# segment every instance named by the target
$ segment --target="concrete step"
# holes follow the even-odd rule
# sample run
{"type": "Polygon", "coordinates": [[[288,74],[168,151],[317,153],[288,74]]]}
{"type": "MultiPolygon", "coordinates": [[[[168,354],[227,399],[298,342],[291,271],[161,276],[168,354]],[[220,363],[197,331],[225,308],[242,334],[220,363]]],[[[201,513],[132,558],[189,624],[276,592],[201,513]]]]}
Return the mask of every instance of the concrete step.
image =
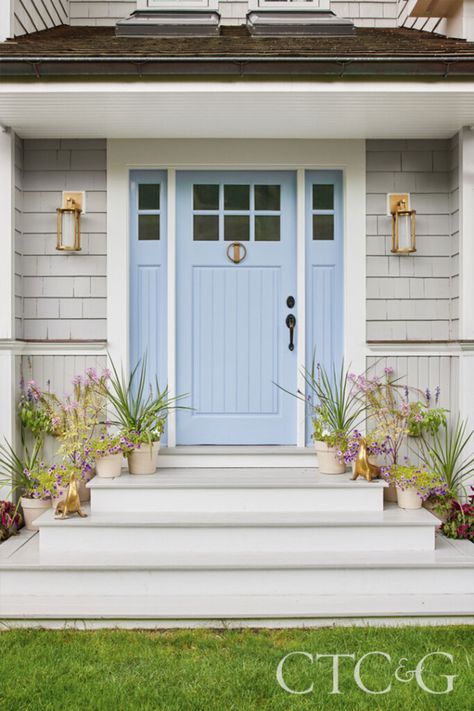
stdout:
{"type": "Polygon", "coordinates": [[[36,626],[50,628],[76,626],[80,629],[111,627],[132,628],[165,628],[210,627],[214,628],[269,627],[303,627],[353,624],[368,625],[473,624],[474,596],[461,594],[445,595],[436,593],[415,595],[405,594],[394,596],[356,595],[349,598],[344,595],[307,595],[301,593],[295,596],[281,595],[236,595],[222,596],[211,594],[200,596],[179,595],[154,597],[146,596],[107,596],[5,595],[0,600],[0,620],[4,628],[36,626]]]}
{"type": "Polygon", "coordinates": [[[439,538],[436,549],[431,552],[341,553],[265,553],[250,551],[239,553],[220,552],[212,553],[111,553],[69,553],[55,554],[41,552],[37,534],[0,563],[0,597],[26,594],[27,590],[38,597],[54,591],[54,595],[75,596],[80,589],[86,596],[180,596],[184,591],[192,597],[209,593],[216,596],[249,595],[274,597],[286,595],[299,597],[301,593],[317,597],[327,595],[361,596],[423,594],[465,595],[474,594],[474,558],[439,538]]]}
{"type": "Polygon", "coordinates": [[[89,513],[87,518],[72,517],[66,520],[56,520],[51,509],[36,520],[40,530],[41,552],[67,553],[97,551],[113,554],[118,551],[125,553],[212,553],[222,551],[233,553],[256,551],[263,553],[343,552],[350,551],[433,551],[435,531],[439,521],[427,510],[404,511],[393,505],[380,512],[211,512],[157,512],[89,513]]]}
{"type": "Polygon", "coordinates": [[[233,468],[284,467],[317,467],[317,458],[314,448],[310,447],[274,446],[178,446],[170,448],[166,447],[161,448],[159,456],[159,467],[168,468],[233,468]]]}
{"type": "Polygon", "coordinates": [[[380,479],[369,483],[363,479],[351,482],[349,473],[341,475],[324,475],[314,468],[216,468],[170,469],[160,468],[155,475],[136,476],[123,472],[121,476],[111,479],[94,478],[88,485],[91,491],[91,513],[131,511],[143,512],[206,512],[311,511],[320,512],[329,511],[350,512],[383,510],[383,491],[387,484],[380,479]]]}

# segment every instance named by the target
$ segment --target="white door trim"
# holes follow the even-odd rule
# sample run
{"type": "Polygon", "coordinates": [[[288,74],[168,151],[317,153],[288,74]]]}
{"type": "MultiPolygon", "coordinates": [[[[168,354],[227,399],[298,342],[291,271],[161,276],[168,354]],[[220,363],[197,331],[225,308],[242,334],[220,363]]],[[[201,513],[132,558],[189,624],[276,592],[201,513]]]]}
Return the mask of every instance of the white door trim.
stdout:
{"type": "MultiPolygon", "coordinates": [[[[124,140],[109,139],[107,143],[107,208],[108,212],[107,261],[107,307],[109,352],[117,363],[129,368],[129,172],[133,169],[168,169],[168,216],[170,228],[168,236],[168,368],[170,392],[174,394],[175,378],[175,314],[176,264],[174,215],[176,170],[217,170],[221,169],[246,170],[294,170],[297,174],[297,247],[298,283],[298,352],[304,356],[304,170],[343,170],[344,179],[344,357],[356,372],[365,370],[366,345],[365,340],[366,307],[365,300],[365,140],[280,140],[172,139],[124,140]]],[[[298,446],[304,446],[304,418],[298,410],[298,446]]],[[[173,417],[170,422],[170,446],[175,442],[175,427],[173,417]]]]}

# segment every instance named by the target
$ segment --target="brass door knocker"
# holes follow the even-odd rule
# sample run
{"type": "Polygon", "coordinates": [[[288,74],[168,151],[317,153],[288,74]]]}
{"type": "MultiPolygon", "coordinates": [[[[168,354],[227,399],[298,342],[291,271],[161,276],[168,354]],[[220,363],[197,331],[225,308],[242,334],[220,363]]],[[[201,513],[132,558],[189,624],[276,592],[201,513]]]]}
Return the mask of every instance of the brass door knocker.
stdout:
{"type": "Polygon", "coordinates": [[[238,242],[233,242],[228,245],[226,252],[228,259],[234,263],[237,264],[244,260],[247,255],[247,248],[242,244],[238,242]]]}

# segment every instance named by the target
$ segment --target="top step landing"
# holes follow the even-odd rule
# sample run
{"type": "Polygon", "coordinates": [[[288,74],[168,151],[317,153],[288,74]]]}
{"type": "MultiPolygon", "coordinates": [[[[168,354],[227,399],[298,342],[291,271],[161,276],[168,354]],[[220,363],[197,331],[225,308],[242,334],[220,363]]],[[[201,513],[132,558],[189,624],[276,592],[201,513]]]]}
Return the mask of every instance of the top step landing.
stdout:
{"type": "Polygon", "coordinates": [[[269,468],[288,468],[317,467],[317,458],[314,448],[310,447],[276,446],[219,446],[201,445],[199,446],[189,446],[161,447],[159,458],[159,466],[165,468],[240,468],[269,468]]]}

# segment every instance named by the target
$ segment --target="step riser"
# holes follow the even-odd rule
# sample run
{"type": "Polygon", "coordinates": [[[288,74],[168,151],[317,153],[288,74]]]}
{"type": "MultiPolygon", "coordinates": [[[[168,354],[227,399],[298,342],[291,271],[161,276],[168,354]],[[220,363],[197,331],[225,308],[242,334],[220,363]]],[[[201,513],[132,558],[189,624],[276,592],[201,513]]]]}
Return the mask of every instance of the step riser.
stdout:
{"type": "Polygon", "coordinates": [[[408,569],[377,569],[369,568],[361,570],[347,569],[291,570],[240,570],[158,571],[154,570],[102,571],[81,570],[77,571],[2,571],[1,595],[22,595],[27,592],[33,595],[49,595],[53,589],[55,595],[74,596],[80,589],[85,596],[137,596],[182,595],[184,590],[188,595],[207,595],[211,590],[213,595],[300,595],[303,590],[305,595],[348,595],[384,595],[431,594],[435,589],[438,594],[474,594],[474,577],[471,569],[418,570],[408,569]]]}
{"type": "Polygon", "coordinates": [[[221,454],[169,454],[160,451],[158,463],[159,468],[211,469],[216,468],[310,468],[316,469],[318,465],[317,458],[314,452],[310,451],[302,454],[283,453],[267,454],[247,454],[243,453],[221,454]]]}
{"type": "Polygon", "coordinates": [[[40,550],[60,553],[93,551],[97,552],[124,553],[191,553],[195,552],[210,553],[223,551],[241,553],[252,551],[278,553],[282,552],[387,551],[434,550],[434,526],[413,526],[408,524],[404,526],[368,526],[270,527],[170,527],[166,526],[124,527],[113,525],[102,527],[89,526],[85,527],[42,527],[40,537],[40,550]]]}
{"type": "Polygon", "coordinates": [[[260,512],[291,512],[304,511],[325,512],[329,511],[348,512],[375,512],[383,510],[383,489],[377,488],[356,490],[347,488],[309,489],[229,489],[135,489],[91,489],[91,513],[130,512],[260,512]]]}

